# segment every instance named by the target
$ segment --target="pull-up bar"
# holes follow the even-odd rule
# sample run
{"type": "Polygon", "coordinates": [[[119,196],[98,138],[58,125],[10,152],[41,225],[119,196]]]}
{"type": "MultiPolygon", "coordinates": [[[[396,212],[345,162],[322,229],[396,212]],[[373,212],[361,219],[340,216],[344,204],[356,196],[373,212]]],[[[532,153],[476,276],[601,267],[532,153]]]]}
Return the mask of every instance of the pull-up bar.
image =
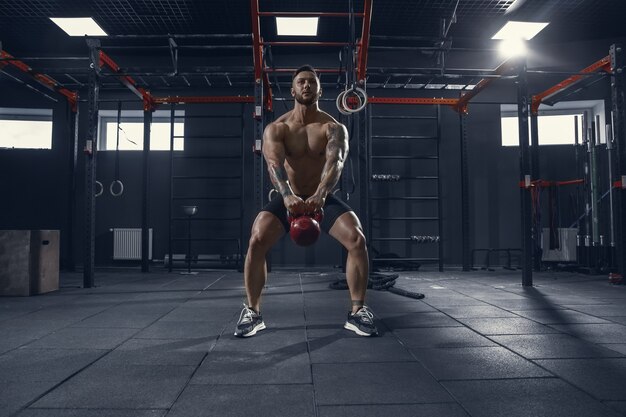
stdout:
{"type": "Polygon", "coordinates": [[[267,17],[325,17],[349,17],[353,15],[357,17],[364,17],[366,13],[356,13],[352,14],[347,12],[258,12],[258,16],[267,17]]]}
{"type": "MultiPolygon", "coordinates": [[[[154,107],[154,103],[153,98],[148,91],[140,87],[138,87],[136,81],[131,77],[127,75],[119,75],[118,78],[128,89],[143,100],[144,110],[152,110],[154,107]]],[[[112,70],[115,74],[121,72],[121,69],[114,60],[101,50],[99,52],[99,66],[101,67],[105,66],[112,70]]]]}
{"type": "Polygon", "coordinates": [[[531,113],[537,115],[540,104],[548,99],[553,99],[551,105],[555,104],[558,100],[555,96],[574,85],[584,84],[581,89],[596,81],[589,82],[589,78],[584,76],[587,74],[591,74],[600,71],[611,72],[611,67],[610,56],[607,56],[587,67],[578,74],[571,76],[552,87],[532,97],[531,106],[531,113]]]}
{"type": "MultiPolygon", "coordinates": [[[[474,88],[465,94],[459,99],[458,104],[455,108],[459,113],[467,113],[467,107],[471,99],[477,95],[494,81],[495,78],[484,78],[479,81],[474,88]]],[[[512,58],[510,58],[499,65],[493,72],[496,75],[501,75],[506,72],[513,70],[517,65],[518,61],[512,58]]]]}
{"type": "Polygon", "coordinates": [[[353,45],[351,42],[315,42],[263,41],[260,34],[260,17],[359,17],[363,19],[361,36],[360,40],[354,43],[356,50],[357,59],[356,72],[356,79],[361,84],[365,83],[367,58],[367,53],[369,45],[372,8],[372,0],[364,0],[364,8],[362,13],[340,12],[263,12],[259,11],[259,0],[251,0],[252,33],[253,43],[253,52],[255,72],[255,80],[259,83],[262,79],[263,69],[263,46],[308,46],[341,47],[353,45]]]}
{"type": "Polygon", "coordinates": [[[36,72],[28,65],[22,61],[15,58],[4,50],[0,50],[0,57],[5,61],[0,61],[0,70],[3,70],[4,67],[10,65],[29,75],[36,81],[47,88],[64,96],[67,100],[71,107],[73,112],[77,112],[77,103],[78,93],[71,91],[64,87],[62,87],[60,83],[48,75],[36,72]]]}

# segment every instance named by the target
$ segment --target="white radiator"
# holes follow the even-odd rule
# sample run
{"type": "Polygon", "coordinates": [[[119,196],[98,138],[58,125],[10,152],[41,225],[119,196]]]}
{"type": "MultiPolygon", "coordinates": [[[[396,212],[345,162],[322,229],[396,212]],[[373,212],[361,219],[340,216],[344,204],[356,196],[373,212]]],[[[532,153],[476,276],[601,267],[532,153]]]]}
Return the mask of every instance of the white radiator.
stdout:
{"type": "MultiPolygon", "coordinates": [[[[141,260],[142,238],[142,228],[114,228],[110,230],[113,232],[113,260],[141,260]]],[[[149,232],[149,259],[152,260],[152,235],[153,230],[150,227],[149,232]]]]}

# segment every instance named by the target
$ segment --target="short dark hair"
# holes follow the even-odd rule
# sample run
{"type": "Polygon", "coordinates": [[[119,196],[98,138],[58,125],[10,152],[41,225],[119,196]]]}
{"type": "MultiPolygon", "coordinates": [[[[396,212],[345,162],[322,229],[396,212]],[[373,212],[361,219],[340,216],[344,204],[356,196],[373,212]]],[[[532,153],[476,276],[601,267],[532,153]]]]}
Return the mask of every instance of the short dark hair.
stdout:
{"type": "Polygon", "coordinates": [[[306,65],[301,66],[294,71],[292,78],[292,80],[295,79],[298,74],[302,72],[313,72],[318,79],[319,77],[315,69],[310,65],[306,64],[306,65]]]}

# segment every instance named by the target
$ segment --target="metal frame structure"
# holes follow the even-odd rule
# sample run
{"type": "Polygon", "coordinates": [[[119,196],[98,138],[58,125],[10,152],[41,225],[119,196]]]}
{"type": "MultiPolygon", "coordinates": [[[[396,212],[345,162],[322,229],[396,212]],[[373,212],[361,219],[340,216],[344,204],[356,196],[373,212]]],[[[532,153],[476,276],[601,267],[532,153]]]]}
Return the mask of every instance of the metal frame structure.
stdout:
{"type": "MultiPolygon", "coordinates": [[[[268,74],[293,72],[288,68],[275,68],[267,66],[266,55],[268,48],[287,46],[321,46],[354,48],[354,68],[346,68],[347,81],[365,86],[367,78],[367,61],[369,49],[385,47],[370,47],[370,32],[373,0],[364,0],[363,13],[272,12],[259,11],[259,0],[251,0],[252,35],[199,35],[113,36],[108,39],[143,39],[156,38],[167,39],[167,46],[111,46],[110,49],[168,49],[171,55],[173,71],[162,75],[185,76],[178,68],[178,51],[184,49],[214,49],[251,48],[253,57],[254,96],[179,96],[157,97],[138,84],[132,76],[161,75],[156,73],[137,71],[125,71],[111,58],[102,51],[101,42],[99,38],[87,38],[90,62],[87,105],[89,125],[83,148],[86,155],[85,174],[85,263],[84,282],[86,287],[93,286],[95,231],[95,200],[94,193],[97,149],[96,132],[100,85],[105,77],[114,77],[142,100],[144,109],[144,142],[142,200],[142,271],[148,272],[148,186],[149,172],[148,161],[150,137],[149,127],[153,111],[160,105],[203,103],[254,103],[254,185],[255,206],[260,210],[264,195],[264,170],[261,149],[263,130],[273,110],[272,86],[268,74]],[[262,39],[260,29],[261,17],[301,16],[362,18],[361,37],[347,42],[267,42],[262,39]],[[177,45],[176,38],[224,38],[252,39],[252,45],[177,45]]],[[[383,69],[372,72],[383,75],[390,70],[395,77],[399,72],[409,77],[416,75],[435,75],[441,78],[457,79],[460,75],[481,76],[482,80],[471,90],[467,91],[457,99],[443,98],[371,97],[367,100],[373,104],[435,105],[440,118],[440,106],[449,106],[460,114],[461,157],[463,270],[469,270],[469,220],[466,116],[469,102],[497,78],[511,78],[516,80],[520,137],[520,180],[524,185],[521,189],[521,211],[523,222],[523,285],[532,285],[532,275],[530,271],[531,250],[530,221],[530,195],[529,188],[537,172],[532,172],[528,150],[528,111],[534,114],[542,101],[557,100],[561,91],[576,84],[585,85],[590,79],[586,74],[602,70],[611,74],[613,100],[614,136],[617,147],[617,170],[620,175],[618,205],[619,233],[621,245],[618,258],[621,272],[626,264],[626,249],[623,241],[626,237],[626,196],[624,191],[626,182],[626,133],[623,97],[623,52],[620,46],[612,45],[610,55],[547,91],[535,96],[529,101],[527,81],[528,70],[524,60],[508,60],[493,70],[444,68],[445,53],[451,50],[450,45],[442,45],[430,49],[439,53],[441,68],[383,69]]],[[[0,71],[11,65],[32,76],[37,82],[66,97],[73,110],[77,111],[78,95],[61,86],[51,77],[36,73],[27,65],[4,52],[1,47],[0,71]]],[[[371,128],[365,126],[369,109],[365,109],[365,117],[359,117],[359,132],[364,132],[366,137],[358,145],[359,171],[363,179],[371,174],[371,128]]],[[[361,184],[361,208],[369,220],[369,189],[361,184]]],[[[342,73],[336,69],[322,68],[321,73],[342,73]]],[[[75,142],[73,167],[75,168],[78,146],[75,142]]],[[[77,121],[73,127],[77,137],[77,121]]],[[[190,74],[203,75],[201,70],[190,74]]],[[[443,257],[440,243],[440,260],[443,257]]]]}
{"type": "Polygon", "coordinates": [[[68,148],[70,156],[68,163],[68,181],[70,185],[68,190],[67,201],[68,206],[67,219],[68,230],[66,239],[68,255],[66,268],[73,271],[75,269],[74,248],[75,243],[74,238],[74,225],[76,189],[75,175],[78,161],[78,129],[79,125],[78,92],[70,90],[61,85],[57,80],[50,76],[36,71],[22,60],[16,58],[2,49],[2,45],[0,42],[0,72],[17,81],[33,91],[53,101],[57,102],[57,100],[40,90],[34,87],[27,82],[7,72],[9,68],[15,68],[35,81],[46,88],[61,95],[66,99],[71,115],[69,121],[69,130],[71,134],[68,148]]]}
{"type": "MultiPolygon", "coordinates": [[[[613,106],[613,131],[616,132],[617,123],[623,123],[624,114],[620,114],[620,97],[617,91],[624,86],[620,84],[618,69],[623,68],[618,61],[620,56],[619,46],[612,45],[609,54],[583,69],[579,73],[572,75],[551,87],[539,93],[532,96],[530,105],[532,144],[531,148],[532,158],[532,179],[531,184],[526,184],[522,187],[541,186],[539,166],[538,112],[541,104],[553,105],[574,93],[590,86],[603,79],[602,75],[610,75],[613,106]]],[[[591,258],[596,255],[601,244],[598,231],[597,204],[597,176],[595,172],[596,156],[596,129],[592,128],[594,121],[588,121],[583,118],[583,135],[582,142],[589,154],[589,159],[585,159],[584,181],[590,188],[590,195],[586,195],[587,200],[585,211],[585,236],[579,236],[579,244],[581,248],[581,255],[587,260],[589,271],[596,269],[590,262],[591,258]],[[594,216],[591,222],[589,216],[594,216]]],[[[618,256],[618,269],[623,275],[625,260],[624,255],[620,252],[625,245],[623,238],[626,233],[621,233],[622,238],[617,238],[618,256]]],[[[532,232],[532,246],[538,248],[540,244],[540,230],[535,230],[531,226],[532,232]]],[[[541,261],[540,253],[538,249],[534,251],[534,262],[535,270],[539,270],[541,261]]],[[[620,189],[615,185],[610,185],[609,192],[612,198],[613,189],[620,189]]],[[[612,141],[607,136],[607,146],[610,152],[612,146],[612,141]]],[[[612,157],[609,153],[609,171],[612,171],[611,161],[612,157]]],[[[613,136],[617,145],[619,136],[613,136]]],[[[618,230],[621,218],[617,216],[618,230]]],[[[610,178],[614,178],[613,172],[609,172],[610,178]]],[[[618,151],[617,156],[619,165],[620,157],[618,151]]],[[[618,205],[623,205],[618,197],[618,205]]],[[[617,212],[624,209],[618,206],[617,212]]],[[[613,210],[613,203],[611,198],[611,210],[613,210]]]]}
{"type": "MultiPolygon", "coordinates": [[[[239,270],[243,264],[242,242],[244,234],[243,224],[244,220],[245,177],[246,171],[244,162],[245,154],[244,103],[240,103],[238,115],[193,115],[175,116],[175,103],[172,103],[170,121],[170,182],[169,189],[170,197],[168,238],[169,242],[168,249],[169,258],[168,271],[172,273],[174,257],[173,246],[174,241],[215,242],[221,242],[236,241],[237,250],[236,259],[224,259],[229,266],[233,260],[239,270]],[[239,119],[240,129],[239,134],[225,135],[177,136],[174,132],[175,120],[180,118],[205,119],[239,119]],[[187,156],[183,154],[174,156],[174,142],[176,138],[207,140],[240,139],[240,152],[239,156],[202,155],[187,156]],[[174,223],[182,221],[191,223],[192,220],[197,221],[239,221],[239,234],[238,238],[222,237],[199,237],[191,238],[191,233],[188,238],[174,237],[174,223]],[[220,217],[186,217],[176,216],[174,203],[176,200],[183,201],[226,201],[239,200],[238,216],[220,217]],[[187,159],[217,160],[232,159],[240,159],[240,175],[178,175],[174,160],[184,160],[187,159]],[[240,195],[236,197],[225,197],[217,194],[201,195],[179,195],[175,193],[176,184],[186,180],[216,180],[215,179],[240,180],[240,195]]],[[[192,259],[188,259],[189,265],[192,259]]]]}
{"type": "MultiPolygon", "coordinates": [[[[212,97],[190,96],[157,97],[152,95],[149,91],[139,86],[133,77],[126,72],[109,56],[102,49],[100,40],[88,38],[87,42],[90,49],[91,67],[89,89],[89,138],[93,138],[87,147],[92,150],[88,154],[86,166],[87,171],[86,182],[86,212],[87,226],[85,230],[85,244],[87,248],[84,264],[84,287],[90,287],[94,285],[94,261],[93,254],[95,250],[95,199],[93,191],[95,184],[96,131],[98,120],[98,101],[99,79],[104,76],[101,68],[108,68],[117,79],[133,93],[142,100],[144,112],[144,125],[142,179],[142,251],[141,268],[142,272],[149,272],[149,183],[150,127],[152,120],[152,113],[159,105],[166,104],[220,103],[252,103],[252,97],[246,96],[216,96],[212,97]]],[[[174,56],[174,66],[177,67],[176,60],[177,56],[174,56]]]]}
{"type": "MultiPolygon", "coordinates": [[[[368,225],[369,235],[368,242],[373,249],[374,242],[381,242],[385,244],[392,242],[406,242],[405,250],[408,255],[413,251],[415,244],[437,245],[437,257],[396,256],[392,257],[386,256],[378,257],[372,256],[371,261],[373,266],[384,264],[393,267],[417,267],[419,263],[437,263],[439,270],[443,271],[442,211],[441,196],[440,131],[441,133],[440,106],[433,106],[433,114],[427,115],[373,115],[373,107],[368,107],[368,170],[366,175],[368,187],[368,213],[375,213],[373,206],[375,202],[385,201],[389,204],[381,209],[388,210],[397,205],[388,203],[404,201],[407,207],[411,201],[436,202],[437,206],[437,214],[435,218],[427,209],[427,215],[395,216],[369,216],[365,219],[368,225]],[[414,181],[427,182],[436,181],[436,193],[428,196],[411,196],[408,192],[403,196],[386,196],[374,195],[374,183],[383,182],[390,183],[405,182],[409,184],[414,181]],[[373,221],[388,222],[395,220],[400,221],[406,226],[405,230],[410,229],[412,224],[420,224],[437,222],[437,235],[389,236],[374,236],[373,221]],[[425,174],[417,175],[404,175],[400,169],[391,174],[374,173],[375,158],[381,161],[390,160],[403,161],[418,160],[428,160],[435,161],[434,172],[431,167],[430,175],[425,174]],[[395,120],[397,125],[401,125],[405,122],[418,120],[427,125],[431,122],[429,135],[417,135],[411,132],[400,135],[382,135],[374,132],[375,126],[374,120],[379,119],[395,120]],[[421,141],[425,143],[434,141],[434,153],[431,146],[428,153],[422,150],[418,151],[408,152],[402,155],[374,155],[373,145],[374,141],[391,141],[410,144],[414,141],[421,141]]],[[[404,172],[412,170],[406,166],[396,168],[404,168],[404,172]]]]}

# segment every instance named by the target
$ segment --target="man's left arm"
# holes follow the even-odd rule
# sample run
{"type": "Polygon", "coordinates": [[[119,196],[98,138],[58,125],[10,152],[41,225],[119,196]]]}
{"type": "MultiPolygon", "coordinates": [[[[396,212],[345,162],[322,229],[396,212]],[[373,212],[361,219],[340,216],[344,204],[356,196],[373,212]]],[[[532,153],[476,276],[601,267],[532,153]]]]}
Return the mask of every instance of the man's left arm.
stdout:
{"type": "Polygon", "coordinates": [[[328,124],[327,132],[326,161],[321,176],[321,181],[314,195],[307,199],[307,203],[313,211],[323,206],[327,195],[332,192],[340,178],[349,149],[347,130],[343,124],[337,123],[328,124]]]}

